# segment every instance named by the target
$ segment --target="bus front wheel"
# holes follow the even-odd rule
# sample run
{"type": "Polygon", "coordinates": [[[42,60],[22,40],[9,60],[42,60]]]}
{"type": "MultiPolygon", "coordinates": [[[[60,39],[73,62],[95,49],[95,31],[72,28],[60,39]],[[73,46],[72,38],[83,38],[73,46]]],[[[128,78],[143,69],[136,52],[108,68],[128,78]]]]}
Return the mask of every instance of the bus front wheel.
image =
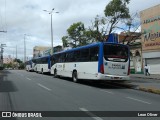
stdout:
{"type": "Polygon", "coordinates": [[[78,82],[77,73],[77,71],[74,71],[72,75],[73,82],[78,82]]]}

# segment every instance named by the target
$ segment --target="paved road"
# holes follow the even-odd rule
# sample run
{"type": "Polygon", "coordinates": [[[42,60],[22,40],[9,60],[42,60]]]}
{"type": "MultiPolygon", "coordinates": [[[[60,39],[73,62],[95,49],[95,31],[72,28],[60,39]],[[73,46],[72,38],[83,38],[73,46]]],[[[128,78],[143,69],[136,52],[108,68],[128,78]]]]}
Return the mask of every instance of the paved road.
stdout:
{"type": "MultiPolygon", "coordinates": [[[[124,117],[126,118],[114,117],[95,117],[93,113],[89,111],[160,111],[160,99],[159,95],[144,92],[136,90],[119,87],[117,85],[111,84],[106,85],[84,82],[80,83],[76,83],[72,82],[68,79],[64,78],[63,79],[55,78],[51,77],[53,76],[39,74],[32,72],[21,71],[15,70],[11,70],[9,71],[4,71],[4,75],[0,75],[0,111],[83,111],[87,113],[90,117],[85,118],[83,117],[76,117],[66,118],[62,117],[56,118],[38,118],[38,120],[51,120],[56,119],[81,120],[131,120],[129,119],[136,120],[158,120],[158,118],[152,117],[144,118],[146,117],[136,117],[132,118],[124,117]]],[[[23,118],[15,118],[13,120],[20,120],[23,118]]],[[[34,118],[26,119],[29,120],[36,119],[34,118]]]]}

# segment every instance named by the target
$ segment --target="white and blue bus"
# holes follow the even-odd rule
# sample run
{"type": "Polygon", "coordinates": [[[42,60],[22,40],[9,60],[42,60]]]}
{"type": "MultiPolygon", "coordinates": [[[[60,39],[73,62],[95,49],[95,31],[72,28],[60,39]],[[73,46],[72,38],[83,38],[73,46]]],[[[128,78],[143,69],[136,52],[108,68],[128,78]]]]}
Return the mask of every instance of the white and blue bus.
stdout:
{"type": "Polygon", "coordinates": [[[51,74],[54,74],[54,76],[61,76],[68,77],[72,78],[74,82],[76,82],[80,79],[91,80],[109,80],[113,81],[117,80],[120,81],[129,80],[130,66],[130,62],[129,47],[126,45],[116,43],[100,42],[96,43],[68,50],[57,53],[55,53],[52,57],[51,62],[52,60],[51,74]]]}
{"type": "Polygon", "coordinates": [[[36,58],[31,61],[33,61],[35,65],[34,66],[34,71],[40,73],[50,73],[51,63],[51,59],[50,55],[48,56],[47,56],[36,58]]]}
{"type": "Polygon", "coordinates": [[[26,66],[26,70],[29,71],[34,71],[34,66],[32,60],[27,61],[25,62],[26,66]]]}

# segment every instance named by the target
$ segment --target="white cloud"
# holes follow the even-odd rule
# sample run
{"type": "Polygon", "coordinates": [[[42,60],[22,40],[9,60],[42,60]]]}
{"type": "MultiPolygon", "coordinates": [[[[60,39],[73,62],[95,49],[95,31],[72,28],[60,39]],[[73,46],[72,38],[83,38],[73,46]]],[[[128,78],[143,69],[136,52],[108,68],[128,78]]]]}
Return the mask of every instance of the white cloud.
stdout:
{"type": "MultiPolygon", "coordinates": [[[[0,30],[7,30],[7,33],[0,33],[0,43],[4,43],[8,46],[4,50],[4,54],[7,55],[12,55],[12,57],[16,53],[15,50],[15,46],[17,45],[18,52],[18,56],[19,58],[23,58],[24,41],[24,34],[28,34],[29,36],[28,35],[26,39],[27,51],[27,56],[32,56],[33,47],[37,45],[38,46],[39,45],[50,46],[51,42],[50,33],[50,15],[42,10],[45,10],[43,9],[50,10],[55,7],[55,11],[59,11],[59,14],[53,14],[53,28],[54,42],[54,46],[60,44],[62,44],[61,41],[62,36],[66,35],[66,31],[70,25],[76,22],[80,21],[84,23],[87,28],[91,24],[91,20],[93,20],[94,19],[96,15],[104,16],[104,11],[105,7],[108,3],[111,0],[78,0],[80,1],[72,0],[1,0],[0,3],[0,30]]],[[[130,12],[133,13],[138,12],[145,9],[153,6],[160,3],[159,0],[145,1],[147,0],[131,0],[130,5],[129,3],[130,12]]]]}

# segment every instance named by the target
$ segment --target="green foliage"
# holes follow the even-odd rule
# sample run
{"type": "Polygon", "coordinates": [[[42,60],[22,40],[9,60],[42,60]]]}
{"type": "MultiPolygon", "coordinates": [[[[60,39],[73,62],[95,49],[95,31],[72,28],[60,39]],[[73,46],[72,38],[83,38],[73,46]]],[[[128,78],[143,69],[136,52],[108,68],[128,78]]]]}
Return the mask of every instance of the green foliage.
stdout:
{"type": "Polygon", "coordinates": [[[15,57],[14,62],[20,63],[24,63],[19,59],[16,59],[15,57]]]}
{"type": "Polygon", "coordinates": [[[91,35],[95,40],[93,40],[97,42],[101,42],[105,39],[104,38],[106,32],[105,31],[105,27],[104,27],[106,24],[106,19],[104,17],[100,17],[97,15],[92,23],[92,27],[90,27],[91,35]]]}
{"type": "Polygon", "coordinates": [[[62,39],[63,47],[69,47],[68,38],[68,36],[63,36],[62,39]]]}
{"type": "Polygon", "coordinates": [[[79,23],[75,23],[70,26],[67,30],[69,37],[71,46],[72,44],[73,46],[74,47],[75,47],[83,45],[83,41],[84,42],[82,38],[84,30],[85,30],[84,25],[82,22],[77,22],[79,23]]]}
{"type": "Polygon", "coordinates": [[[106,7],[104,11],[105,16],[109,18],[110,26],[109,33],[107,34],[110,34],[116,26],[120,20],[130,18],[129,9],[127,6],[128,3],[129,5],[130,0],[112,0],[106,7]]]}
{"type": "Polygon", "coordinates": [[[91,39],[91,32],[86,30],[83,23],[82,22],[78,22],[73,24],[67,29],[68,35],[69,36],[64,36],[62,37],[63,47],[73,46],[71,47],[75,48],[76,47],[85,45],[90,43],[91,39]]]}
{"type": "Polygon", "coordinates": [[[24,69],[25,68],[25,64],[24,63],[20,63],[19,67],[17,68],[20,69],[24,69]]]}
{"type": "Polygon", "coordinates": [[[121,18],[121,19],[125,18],[129,18],[130,17],[129,10],[126,6],[126,4],[128,4],[130,0],[112,0],[106,7],[104,11],[106,17],[110,16],[116,19],[121,18]]]}
{"type": "Polygon", "coordinates": [[[83,23],[81,22],[73,23],[67,30],[68,35],[62,37],[63,47],[67,47],[69,46],[76,47],[81,46],[94,42],[102,42],[106,39],[106,35],[108,35],[112,33],[115,28],[119,28],[116,26],[121,20],[130,18],[129,9],[127,6],[129,4],[130,0],[112,0],[105,8],[104,13],[106,17],[107,18],[96,16],[94,22],[92,22],[92,26],[87,29],[85,28],[83,23]]]}

